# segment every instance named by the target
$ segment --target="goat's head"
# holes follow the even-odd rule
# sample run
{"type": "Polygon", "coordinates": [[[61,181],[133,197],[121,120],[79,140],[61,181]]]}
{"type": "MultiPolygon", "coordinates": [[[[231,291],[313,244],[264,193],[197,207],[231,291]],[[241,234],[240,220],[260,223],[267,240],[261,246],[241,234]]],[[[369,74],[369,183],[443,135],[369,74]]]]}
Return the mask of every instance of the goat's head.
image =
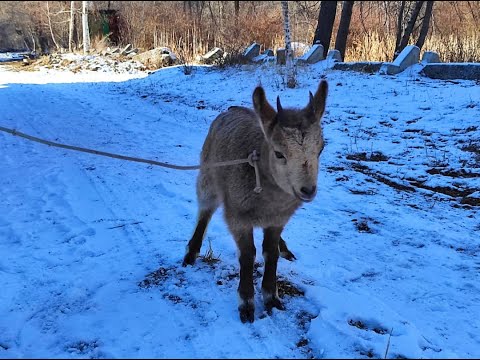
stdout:
{"type": "Polygon", "coordinates": [[[309,103],[302,109],[283,109],[279,97],[277,97],[277,110],[276,112],[266,99],[264,88],[258,86],[253,93],[253,100],[254,108],[259,118],[261,127],[268,144],[268,154],[262,153],[261,157],[267,157],[270,167],[271,174],[279,187],[303,201],[309,202],[313,200],[317,191],[318,159],[323,149],[324,144],[321,121],[325,108],[326,99],[328,91],[328,83],[322,79],[315,94],[309,93],[309,103]]]}

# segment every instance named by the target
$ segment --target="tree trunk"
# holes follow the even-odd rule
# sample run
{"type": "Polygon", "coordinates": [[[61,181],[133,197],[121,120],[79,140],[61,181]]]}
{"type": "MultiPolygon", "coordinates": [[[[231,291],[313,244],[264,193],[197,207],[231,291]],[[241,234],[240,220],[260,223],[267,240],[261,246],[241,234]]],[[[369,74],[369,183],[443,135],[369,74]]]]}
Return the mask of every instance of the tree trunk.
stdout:
{"type": "Polygon", "coordinates": [[[68,45],[69,51],[71,54],[73,46],[72,45],[73,41],[74,23],[75,5],[75,1],[71,1],[70,4],[71,4],[70,9],[70,13],[69,30],[69,34],[68,45]]]}
{"type": "Polygon", "coordinates": [[[240,5],[240,1],[234,1],[234,7],[235,21],[235,25],[237,28],[238,24],[239,16],[240,5]]]}
{"type": "Polygon", "coordinates": [[[395,50],[394,59],[397,55],[397,50],[399,47],[403,30],[403,18],[406,1],[402,1],[401,4],[398,16],[397,23],[397,30],[396,37],[395,50]]]}
{"type": "Polygon", "coordinates": [[[293,60],[293,52],[291,46],[290,29],[289,18],[288,1],[281,1],[284,20],[285,45],[286,65],[286,80],[288,88],[295,88],[296,84],[295,72],[293,60]]]}
{"type": "Polygon", "coordinates": [[[335,49],[340,51],[342,61],[344,60],[345,56],[347,40],[348,36],[354,1],[343,1],[342,10],[340,21],[335,43],[335,49]]]}
{"type": "Polygon", "coordinates": [[[77,12],[75,12],[73,20],[74,24],[73,30],[73,34],[74,48],[78,50],[80,42],[79,25],[78,26],[79,17],[77,16],[77,12]]]}
{"type": "Polygon", "coordinates": [[[424,1],[417,1],[415,5],[415,7],[407,24],[407,26],[404,33],[399,45],[395,52],[394,60],[398,55],[408,44],[408,42],[413,31],[413,29],[419,14],[423,5],[424,1]]]}
{"type": "Polygon", "coordinates": [[[427,3],[424,16],[421,30],[416,45],[420,49],[423,47],[426,37],[428,33],[430,21],[432,14],[433,7],[434,1],[427,1],[427,3]]]}
{"type": "Polygon", "coordinates": [[[238,17],[239,15],[240,5],[240,1],[234,1],[234,9],[235,17],[238,17]]]}
{"type": "Polygon", "coordinates": [[[49,7],[49,1],[47,1],[46,4],[47,14],[48,24],[52,40],[56,47],[57,51],[60,49],[60,48],[55,38],[53,31],[50,14],[49,7]]]}
{"type": "Polygon", "coordinates": [[[327,55],[331,39],[336,13],[337,1],[322,1],[321,4],[319,13],[317,26],[315,32],[313,43],[314,44],[320,43],[324,49],[324,58],[327,55]]]}
{"type": "Polygon", "coordinates": [[[83,41],[84,53],[86,56],[90,50],[90,39],[88,21],[88,1],[82,1],[82,21],[83,41]]]}

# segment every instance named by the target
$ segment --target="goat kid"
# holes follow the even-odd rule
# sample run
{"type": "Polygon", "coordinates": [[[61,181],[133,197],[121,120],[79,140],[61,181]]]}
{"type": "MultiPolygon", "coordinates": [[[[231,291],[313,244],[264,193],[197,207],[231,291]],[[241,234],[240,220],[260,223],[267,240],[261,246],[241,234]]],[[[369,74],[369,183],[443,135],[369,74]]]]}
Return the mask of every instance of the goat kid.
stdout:
{"type": "Polygon", "coordinates": [[[206,228],[215,210],[223,204],[226,223],[239,249],[240,277],[238,291],[240,302],[238,309],[242,322],[254,322],[254,286],[253,275],[256,250],[253,235],[254,226],[263,228],[264,236],[262,248],[265,264],[262,287],[264,305],[269,315],[274,307],[283,311],[284,307],[278,295],[276,272],[279,255],[290,260],[295,258],[280,235],[289,219],[303,202],[310,202],[316,197],[319,158],[324,146],[321,121],[325,108],[328,86],[326,81],[322,79],[314,95],[310,92],[308,105],[301,109],[283,109],[279,97],[277,97],[277,112],[268,102],[263,88],[259,86],[252,92],[254,110],[243,107],[231,107],[216,118],[212,123],[202,149],[201,158],[201,168],[197,179],[198,219],[194,233],[187,246],[187,251],[182,265],[193,265],[200,251],[206,228]],[[211,167],[205,166],[213,163],[248,157],[254,149],[260,154],[258,166],[262,189],[260,193],[253,192],[256,181],[254,168],[247,163],[233,166],[211,167]]]}

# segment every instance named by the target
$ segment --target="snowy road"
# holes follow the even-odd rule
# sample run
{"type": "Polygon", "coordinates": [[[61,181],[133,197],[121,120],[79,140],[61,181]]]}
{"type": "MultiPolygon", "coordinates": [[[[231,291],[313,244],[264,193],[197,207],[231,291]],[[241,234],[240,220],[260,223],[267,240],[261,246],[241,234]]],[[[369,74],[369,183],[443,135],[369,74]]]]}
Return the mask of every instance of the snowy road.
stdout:
{"type": "MultiPolygon", "coordinates": [[[[285,291],[286,311],[265,316],[259,290],[264,261],[257,250],[255,324],[241,324],[237,310],[238,265],[235,246],[222,219],[221,211],[215,214],[202,248],[203,255],[211,245],[218,262],[208,263],[199,259],[194,267],[181,268],[180,264],[196,218],[195,179],[197,172],[172,170],[52,148],[0,133],[0,335],[0,357],[122,357],[229,358],[384,357],[389,339],[388,357],[469,358],[480,356],[480,236],[479,203],[480,93],[475,82],[452,83],[426,80],[412,72],[396,78],[325,70],[321,64],[300,71],[300,89],[284,90],[280,77],[272,67],[217,70],[198,68],[193,76],[184,76],[180,68],[170,68],[151,74],[123,75],[106,73],[14,72],[0,66],[0,125],[67,144],[184,165],[196,164],[211,120],[230,105],[250,105],[251,90],[261,80],[272,103],[279,93],[285,106],[303,106],[323,74],[332,85],[324,126],[327,146],[321,160],[320,191],[315,201],[302,207],[287,225],[284,236],[298,259],[294,262],[280,260],[278,273],[285,291]]],[[[255,232],[257,249],[261,249],[261,231],[255,232]]]]}

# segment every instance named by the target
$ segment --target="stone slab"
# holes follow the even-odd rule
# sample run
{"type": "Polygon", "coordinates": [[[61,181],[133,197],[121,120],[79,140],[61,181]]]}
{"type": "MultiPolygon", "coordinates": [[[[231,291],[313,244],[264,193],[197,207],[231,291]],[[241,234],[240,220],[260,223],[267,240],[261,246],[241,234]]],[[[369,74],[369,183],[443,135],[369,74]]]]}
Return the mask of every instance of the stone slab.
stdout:
{"type": "Polygon", "coordinates": [[[354,62],[350,63],[344,62],[338,62],[333,66],[333,70],[351,71],[369,73],[376,73],[380,70],[381,66],[385,63],[381,62],[354,62]]]}
{"type": "Polygon", "coordinates": [[[324,50],[323,45],[319,44],[314,44],[306,53],[296,60],[300,63],[305,62],[303,63],[313,64],[325,59],[324,58],[323,54],[324,50]]]}
{"type": "Polygon", "coordinates": [[[423,54],[421,63],[423,64],[432,63],[441,63],[438,53],[431,51],[427,51],[423,54]]]}
{"type": "Polygon", "coordinates": [[[329,50],[327,55],[327,59],[331,59],[335,61],[340,62],[342,61],[341,55],[339,50],[334,49],[330,49],[332,50],[329,50]]]}
{"type": "Polygon", "coordinates": [[[447,80],[454,79],[469,80],[473,80],[480,81],[480,63],[432,63],[430,64],[426,64],[422,70],[421,74],[430,78],[437,79],[447,80]]]}
{"type": "Polygon", "coordinates": [[[259,55],[260,51],[260,45],[254,42],[246,49],[243,55],[247,60],[252,60],[259,55]]]}

